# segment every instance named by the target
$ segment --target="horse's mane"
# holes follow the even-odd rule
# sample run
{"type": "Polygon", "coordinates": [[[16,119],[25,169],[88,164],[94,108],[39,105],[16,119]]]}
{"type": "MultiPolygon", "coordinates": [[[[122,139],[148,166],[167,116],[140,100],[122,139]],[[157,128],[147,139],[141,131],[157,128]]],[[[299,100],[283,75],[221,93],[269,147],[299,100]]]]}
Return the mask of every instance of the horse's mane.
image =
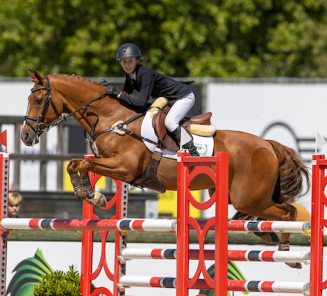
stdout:
{"type": "MultiPolygon", "coordinates": [[[[54,73],[49,75],[49,76],[54,77],[65,78],[83,81],[89,83],[94,84],[98,86],[102,86],[102,84],[98,82],[81,77],[74,74],[71,75],[67,74],[61,74],[54,73]]],[[[146,107],[141,109],[129,106],[128,104],[122,103],[121,104],[128,108],[136,112],[143,112],[149,108],[151,106],[152,102],[148,102],[146,107]]],[[[112,99],[119,100],[114,97],[109,97],[112,99]]],[[[131,94],[127,94],[130,96],[134,97],[136,97],[131,94]]],[[[126,92],[124,91],[122,92],[126,94],[126,92]]]]}
{"type": "Polygon", "coordinates": [[[67,74],[59,74],[55,73],[50,75],[54,77],[59,77],[68,78],[76,80],[76,79],[79,80],[94,84],[98,85],[102,85],[100,83],[95,81],[84,78],[83,77],[77,76],[74,74],[71,75],[67,74]]]}
{"type": "MultiPolygon", "coordinates": [[[[67,74],[60,74],[54,73],[49,75],[49,76],[58,78],[65,78],[82,81],[93,84],[98,86],[102,86],[102,84],[98,82],[81,77],[74,74],[71,75],[67,74]]],[[[138,113],[143,112],[149,108],[151,104],[149,102],[145,108],[138,108],[132,107],[127,104],[121,102],[121,105],[124,105],[125,107],[138,113]]],[[[110,96],[112,97],[108,97],[108,98],[117,100],[120,101],[114,97],[110,96]]],[[[130,96],[135,97],[131,94],[127,94],[130,96]]],[[[122,92],[126,94],[126,92],[124,91],[122,92]]]]}

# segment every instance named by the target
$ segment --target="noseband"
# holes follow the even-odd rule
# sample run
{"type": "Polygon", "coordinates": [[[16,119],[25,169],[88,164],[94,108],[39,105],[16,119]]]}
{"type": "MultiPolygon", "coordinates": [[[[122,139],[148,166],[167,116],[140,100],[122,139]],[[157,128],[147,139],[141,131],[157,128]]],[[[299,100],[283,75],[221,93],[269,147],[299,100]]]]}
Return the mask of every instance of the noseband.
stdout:
{"type": "Polygon", "coordinates": [[[33,117],[29,116],[24,116],[24,120],[31,128],[35,133],[37,137],[39,137],[41,132],[42,132],[46,129],[49,129],[52,125],[44,122],[44,118],[49,107],[49,101],[58,117],[59,119],[60,115],[53,101],[50,92],[51,92],[49,79],[46,75],[45,77],[47,81],[47,87],[41,87],[33,89],[31,89],[31,93],[42,90],[47,90],[45,102],[42,110],[38,118],[33,117]],[[36,127],[35,127],[27,120],[33,121],[37,123],[36,127]]]}

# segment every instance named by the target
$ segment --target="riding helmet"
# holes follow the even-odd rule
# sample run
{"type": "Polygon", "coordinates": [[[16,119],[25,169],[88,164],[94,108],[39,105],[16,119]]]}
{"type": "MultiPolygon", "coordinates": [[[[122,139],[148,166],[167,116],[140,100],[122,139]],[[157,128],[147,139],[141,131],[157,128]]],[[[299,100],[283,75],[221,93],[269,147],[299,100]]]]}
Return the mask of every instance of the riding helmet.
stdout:
{"type": "Polygon", "coordinates": [[[138,57],[141,59],[143,58],[140,49],[135,45],[131,43],[124,43],[126,44],[122,44],[119,48],[116,55],[116,60],[118,61],[124,58],[137,57],[138,57]]]}

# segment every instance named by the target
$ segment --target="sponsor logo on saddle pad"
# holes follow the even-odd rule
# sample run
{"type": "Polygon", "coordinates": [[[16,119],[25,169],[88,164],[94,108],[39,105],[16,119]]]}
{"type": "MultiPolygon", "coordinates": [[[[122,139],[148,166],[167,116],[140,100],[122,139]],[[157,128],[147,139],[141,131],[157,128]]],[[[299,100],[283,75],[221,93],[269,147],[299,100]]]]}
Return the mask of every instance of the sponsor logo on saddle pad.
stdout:
{"type": "Polygon", "coordinates": [[[198,143],[194,143],[200,156],[207,156],[207,144],[198,143]]]}

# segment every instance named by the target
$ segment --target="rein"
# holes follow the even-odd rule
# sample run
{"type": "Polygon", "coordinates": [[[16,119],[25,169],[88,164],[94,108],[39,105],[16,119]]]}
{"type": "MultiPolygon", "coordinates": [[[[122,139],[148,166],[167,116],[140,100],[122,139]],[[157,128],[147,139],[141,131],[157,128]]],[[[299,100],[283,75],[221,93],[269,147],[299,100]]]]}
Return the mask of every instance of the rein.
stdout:
{"type": "MultiPolygon", "coordinates": [[[[156,142],[137,134],[123,127],[126,125],[143,116],[147,113],[145,112],[142,113],[139,113],[133,117],[124,122],[118,124],[113,128],[107,129],[98,133],[93,139],[90,135],[91,134],[88,134],[88,138],[87,140],[91,141],[91,143],[95,142],[98,137],[103,134],[109,132],[117,130],[122,131],[131,136],[141,141],[146,141],[157,146],[159,148],[161,148],[161,146],[156,142]]],[[[176,152],[175,150],[165,147],[165,150],[170,150],[168,151],[176,152]]],[[[165,114],[167,114],[164,109],[165,114]]]]}
{"type": "Polygon", "coordinates": [[[31,93],[42,90],[47,90],[46,99],[45,103],[41,112],[38,119],[34,117],[28,116],[24,116],[24,120],[35,133],[38,138],[43,131],[48,130],[55,126],[59,125],[62,121],[66,121],[66,119],[82,109],[87,110],[88,108],[92,108],[96,113],[97,118],[92,125],[89,133],[87,133],[87,140],[91,141],[93,144],[99,136],[105,133],[110,132],[115,130],[119,130],[123,131],[127,134],[142,141],[146,141],[150,143],[154,144],[159,148],[159,144],[151,140],[137,134],[123,127],[124,126],[145,115],[147,112],[140,113],[122,123],[119,124],[113,128],[107,129],[100,132],[93,137],[91,136],[94,131],[97,124],[99,120],[99,116],[97,111],[93,108],[90,105],[108,95],[106,92],[102,94],[90,102],[77,109],[71,113],[65,116],[60,115],[53,101],[51,94],[50,82],[49,77],[45,76],[47,83],[47,87],[42,87],[31,89],[31,93]],[[50,102],[58,118],[49,124],[44,122],[44,118],[49,107],[50,102]],[[33,127],[29,120],[37,123],[36,127],[33,127]]]}
{"type": "MultiPolygon", "coordinates": [[[[90,102],[74,111],[66,116],[60,115],[53,101],[51,94],[50,82],[49,77],[45,76],[47,83],[47,87],[40,87],[35,89],[31,89],[31,93],[42,90],[47,90],[46,100],[40,115],[39,114],[39,118],[28,116],[24,116],[24,120],[31,128],[36,134],[38,138],[41,132],[47,129],[48,130],[55,126],[59,125],[63,121],[74,114],[82,109],[86,109],[91,108],[90,105],[96,101],[101,99],[107,95],[107,93],[102,94],[90,102]],[[49,107],[50,102],[54,110],[58,117],[53,122],[49,124],[44,122],[44,118],[47,111],[49,107]],[[38,125],[34,128],[28,120],[35,121],[38,125]],[[43,128],[40,127],[43,126],[43,128]]],[[[92,125],[90,133],[93,131],[99,119],[98,114],[96,120],[92,125]]]]}
{"type": "MultiPolygon", "coordinates": [[[[134,134],[142,138],[142,137],[128,130],[123,128],[123,126],[128,124],[141,117],[145,115],[147,113],[145,112],[141,113],[139,113],[133,117],[124,122],[117,125],[113,128],[107,129],[100,132],[93,138],[91,136],[91,141],[93,142],[101,135],[105,133],[110,132],[116,130],[120,130],[125,132],[130,135],[134,134]]],[[[90,138],[90,133],[89,136],[90,138]]]]}

